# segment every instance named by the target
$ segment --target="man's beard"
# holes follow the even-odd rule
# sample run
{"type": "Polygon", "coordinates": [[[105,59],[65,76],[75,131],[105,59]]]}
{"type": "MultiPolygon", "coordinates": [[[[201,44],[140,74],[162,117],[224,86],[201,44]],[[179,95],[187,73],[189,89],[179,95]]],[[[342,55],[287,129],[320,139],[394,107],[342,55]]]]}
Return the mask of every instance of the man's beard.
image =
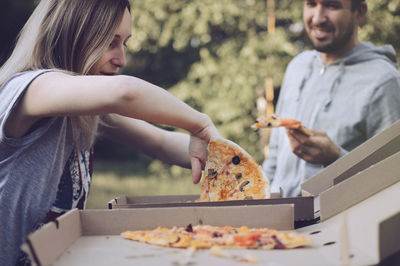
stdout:
{"type": "Polygon", "coordinates": [[[320,52],[327,53],[332,53],[337,51],[343,48],[350,41],[352,37],[354,32],[354,28],[352,27],[348,29],[348,30],[345,34],[337,39],[335,39],[331,42],[327,44],[318,44],[318,42],[309,37],[309,39],[314,49],[320,52]]]}

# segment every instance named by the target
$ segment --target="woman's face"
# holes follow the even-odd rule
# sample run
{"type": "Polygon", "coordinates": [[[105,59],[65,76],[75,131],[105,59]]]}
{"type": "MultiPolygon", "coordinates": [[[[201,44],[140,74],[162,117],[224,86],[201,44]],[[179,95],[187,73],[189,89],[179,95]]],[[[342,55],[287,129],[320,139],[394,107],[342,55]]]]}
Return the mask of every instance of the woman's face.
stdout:
{"type": "Polygon", "coordinates": [[[91,75],[116,75],[120,68],[126,66],[126,57],[125,53],[126,43],[131,35],[131,16],[128,10],[126,8],[121,22],[114,34],[114,37],[106,52],[102,55],[98,61],[93,65],[88,74],[91,75]]]}

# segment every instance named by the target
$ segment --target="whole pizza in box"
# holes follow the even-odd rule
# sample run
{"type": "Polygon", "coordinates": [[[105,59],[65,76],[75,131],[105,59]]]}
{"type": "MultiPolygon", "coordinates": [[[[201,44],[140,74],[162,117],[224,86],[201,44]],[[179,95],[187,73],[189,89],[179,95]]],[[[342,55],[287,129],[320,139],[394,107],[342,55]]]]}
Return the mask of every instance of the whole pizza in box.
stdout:
{"type": "Polygon", "coordinates": [[[209,249],[215,246],[234,248],[269,249],[290,249],[308,245],[312,243],[312,239],[308,237],[300,235],[295,232],[281,232],[273,229],[265,228],[249,228],[245,226],[240,227],[224,226],[199,225],[193,226],[190,224],[185,227],[175,227],[171,228],[161,227],[151,230],[126,231],[121,233],[124,238],[137,241],[165,247],[185,248],[192,247],[196,249],[209,249]]]}
{"type": "Polygon", "coordinates": [[[251,156],[242,148],[234,142],[222,138],[220,139],[213,139],[209,142],[208,149],[208,158],[206,162],[204,174],[202,181],[201,195],[199,201],[216,201],[239,200],[259,199],[270,198],[270,187],[269,180],[256,160],[251,156]]]}
{"type": "Polygon", "coordinates": [[[257,258],[253,256],[241,256],[234,250],[228,251],[225,249],[261,249],[265,250],[276,249],[292,249],[311,245],[313,240],[309,237],[298,234],[295,232],[282,232],[267,228],[249,228],[245,226],[238,227],[226,226],[197,225],[193,226],[190,224],[185,227],[178,227],[176,226],[171,228],[161,227],[151,230],[126,231],[121,233],[121,236],[127,239],[164,247],[181,248],[186,248],[188,252],[185,259],[177,262],[178,265],[189,265],[194,263],[190,261],[194,251],[201,249],[209,249],[211,254],[217,256],[235,260],[240,262],[257,263],[259,262],[257,258]]]}

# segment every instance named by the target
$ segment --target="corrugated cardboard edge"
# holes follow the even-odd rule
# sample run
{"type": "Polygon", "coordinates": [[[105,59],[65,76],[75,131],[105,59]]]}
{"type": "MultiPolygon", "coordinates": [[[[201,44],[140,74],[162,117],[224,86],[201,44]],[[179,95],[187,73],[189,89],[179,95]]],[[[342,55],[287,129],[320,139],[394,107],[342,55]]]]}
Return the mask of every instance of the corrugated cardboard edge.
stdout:
{"type": "Polygon", "coordinates": [[[39,230],[29,235],[21,248],[28,256],[31,261],[38,265],[50,265],[56,261],[56,260],[64,251],[68,247],[82,235],[82,230],[79,211],[75,209],[61,216],[54,221],[45,225],[39,230]]]}
{"type": "Polygon", "coordinates": [[[342,157],[308,180],[301,185],[303,195],[318,195],[322,192],[328,189],[334,185],[350,177],[376,163],[400,151],[400,119],[387,129],[376,135],[365,142],[346,155],[342,157]]]}
{"type": "Polygon", "coordinates": [[[153,208],[123,209],[101,210],[91,210],[81,211],[82,226],[82,231],[84,235],[117,235],[126,230],[146,230],[153,229],[159,226],[173,227],[174,226],[186,226],[189,224],[207,224],[221,226],[229,225],[233,226],[266,227],[273,228],[279,230],[294,230],[294,204],[282,204],[280,205],[231,206],[221,207],[175,207],[153,208]]]}
{"type": "Polygon", "coordinates": [[[400,181],[400,152],[399,152],[357,174],[350,178],[321,193],[319,198],[320,200],[320,216],[322,221],[327,219],[341,212],[362,201],[395,183],[400,181]]]}
{"type": "Polygon", "coordinates": [[[121,196],[120,196],[113,199],[108,202],[108,209],[113,209],[113,207],[119,204],[123,204],[121,205],[127,204],[128,197],[125,195],[121,196]]]}
{"type": "MultiPolygon", "coordinates": [[[[125,195],[119,196],[113,199],[108,202],[108,208],[110,209],[117,208],[121,206],[127,206],[127,207],[131,204],[148,204],[155,203],[153,204],[164,203],[180,203],[193,202],[201,197],[199,194],[184,194],[182,195],[169,195],[147,196],[131,196],[125,195]]],[[[271,198],[282,198],[283,193],[281,192],[279,193],[271,193],[271,198]]]]}
{"type": "Polygon", "coordinates": [[[152,203],[156,204],[161,202],[170,203],[179,203],[191,201],[192,202],[198,199],[201,196],[197,194],[186,194],[182,195],[168,195],[146,196],[133,196],[135,197],[125,195],[119,196],[113,199],[108,202],[108,208],[111,209],[117,208],[120,206],[128,206],[131,204],[150,204],[152,203]]]}
{"type": "Polygon", "coordinates": [[[220,201],[216,202],[194,202],[193,198],[198,199],[192,195],[185,196],[181,195],[176,197],[166,196],[156,196],[152,197],[146,196],[124,196],[118,197],[111,201],[112,209],[142,208],[181,207],[206,207],[229,206],[263,205],[292,204],[295,206],[295,221],[310,221],[314,219],[314,210],[313,197],[276,198],[253,200],[220,201]]]}
{"type": "Polygon", "coordinates": [[[200,194],[189,194],[185,195],[168,195],[148,196],[141,196],[133,197],[127,196],[126,203],[127,204],[139,204],[158,203],[163,202],[172,203],[177,202],[175,203],[181,202],[179,203],[186,202],[193,202],[200,198],[200,194]]]}

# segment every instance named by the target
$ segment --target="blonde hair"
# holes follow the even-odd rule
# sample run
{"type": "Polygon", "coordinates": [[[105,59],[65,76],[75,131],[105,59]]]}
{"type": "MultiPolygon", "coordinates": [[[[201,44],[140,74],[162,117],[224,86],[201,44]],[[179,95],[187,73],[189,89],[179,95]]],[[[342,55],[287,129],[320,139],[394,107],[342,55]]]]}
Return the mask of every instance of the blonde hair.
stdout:
{"type": "MultiPolygon", "coordinates": [[[[28,70],[49,69],[57,69],[79,75],[86,75],[94,64],[108,48],[113,38],[113,34],[120,23],[126,8],[130,9],[129,0],[41,0],[20,33],[15,47],[10,57],[0,69],[0,86],[14,74],[28,70]]],[[[99,120],[98,116],[80,116],[71,118],[75,143],[86,148],[93,145],[97,130],[99,120]]]]}

